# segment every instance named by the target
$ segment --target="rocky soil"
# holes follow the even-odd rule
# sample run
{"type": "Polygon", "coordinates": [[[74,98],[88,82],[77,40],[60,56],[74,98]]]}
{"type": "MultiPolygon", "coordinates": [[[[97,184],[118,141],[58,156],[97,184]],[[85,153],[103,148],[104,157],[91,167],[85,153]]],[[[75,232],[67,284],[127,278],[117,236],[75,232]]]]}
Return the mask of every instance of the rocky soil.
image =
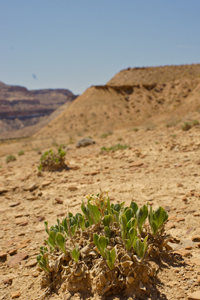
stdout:
{"type": "Polygon", "coordinates": [[[0,299],[77,299],[130,299],[173,299],[200,299],[200,229],[199,225],[200,217],[200,139],[200,127],[196,126],[188,131],[182,131],[180,127],[156,127],[146,132],[146,128],[138,127],[139,131],[127,130],[116,131],[104,138],[92,136],[97,143],[83,148],[76,148],[72,141],[68,146],[66,157],[66,162],[70,169],[59,172],[43,172],[42,177],[38,175],[37,167],[43,150],[49,150],[55,142],[51,139],[45,142],[41,140],[21,141],[13,143],[0,145],[0,219],[1,223],[0,232],[0,299]],[[55,224],[57,217],[61,219],[66,215],[68,206],[72,213],[80,211],[80,205],[86,194],[98,193],[100,189],[109,191],[112,203],[126,201],[127,206],[132,200],[141,205],[148,202],[155,208],[162,205],[169,213],[169,220],[166,226],[166,231],[181,241],[178,245],[173,243],[174,251],[166,257],[158,257],[157,264],[159,268],[157,283],[152,289],[152,295],[145,295],[141,290],[141,296],[137,298],[133,295],[119,294],[105,298],[84,293],[71,293],[60,289],[50,294],[40,288],[40,282],[42,274],[37,268],[36,259],[40,247],[47,236],[43,224],[45,220],[51,225],[55,224]],[[110,147],[119,143],[129,145],[128,149],[101,154],[101,146],[110,147]],[[6,164],[6,156],[11,153],[18,157],[16,161],[6,164]],[[18,156],[18,150],[24,150],[24,155],[18,156]]]}

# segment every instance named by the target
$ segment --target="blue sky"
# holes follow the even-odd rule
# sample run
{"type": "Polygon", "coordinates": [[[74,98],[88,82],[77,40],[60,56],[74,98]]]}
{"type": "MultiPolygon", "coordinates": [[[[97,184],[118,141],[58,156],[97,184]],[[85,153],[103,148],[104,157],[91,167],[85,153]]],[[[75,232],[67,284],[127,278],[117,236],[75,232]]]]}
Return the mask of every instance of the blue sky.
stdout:
{"type": "Polygon", "coordinates": [[[194,63],[200,63],[200,0],[95,0],[0,0],[0,81],[7,84],[24,86],[30,89],[55,88],[67,88],[76,94],[80,94],[91,85],[104,84],[123,68],[134,67],[187,64],[194,63]]]}

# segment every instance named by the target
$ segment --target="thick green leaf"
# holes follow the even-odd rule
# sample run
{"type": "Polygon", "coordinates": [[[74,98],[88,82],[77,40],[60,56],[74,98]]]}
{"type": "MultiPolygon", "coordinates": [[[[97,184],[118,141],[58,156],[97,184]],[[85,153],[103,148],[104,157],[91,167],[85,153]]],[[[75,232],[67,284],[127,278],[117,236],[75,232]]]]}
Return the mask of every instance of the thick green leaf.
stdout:
{"type": "Polygon", "coordinates": [[[128,240],[125,240],[125,246],[128,252],[129,251],[130,251],[132,244],[131,240],[130,239],[126,239],[128,240]]]}
{"type": "Polygon", "coordinates": [[[128,235],[131,242],[131,246],[134,240],[137,235],[137,229],[133,227],[129,230],[128,235]]]}
{"type": "Polygon", "coordinates": [[[105,257],[105,253],[104,253],[106,246],[107,248],[108,242],[108,238],[104,237],[105,236],[100,236],[99,239],[98,244],[99,242],[99,249],[102,256],[103,257],[105,257]]]}
{"type": "Polygon", "coordinates": [[[138,205],[134,202],[132,201],[130,205],[130,206],[133,210],[135,217],[136,215],[136,213],[138,209],[138,205]]]}
{"type": "Polygon", "coordinates": [[[154,235],[157,234],[157,233],[159,229],[164,223],[168,218],[168,214],[162,207],[158,207],[154,212],[152,209],[152,207],[150,207],[149,215],[148,216],[149,222],[152,232],[154,235]]]}
{"type": "Polygon", "coordinates": [[[70,250],[70,252],[73,259],[77,264],[79,259],[80,254],[77,243],[76,246],[71,252],[70,250]]]}
{"type": "Polygon", "coordinates": [[[63,222],[61,223],[63,227],[66,234],[68,235],[69,234],[68,231],[68,225],[67,218],[65,218],[61,221],[63,222]]]}
{"type": "Polygon", "coordinates": [[[129,231],[132,227],[136,227],[137,223],[137,220],[135,218],[131,218],[127,224],[127,232],[129,232],[129,231]]]}
{"type": "Polygon", "coordinates": [[[114,266],[114,264],[116,257],[116,251],[114,247],[111,251],[110,251],[106,249],[105,248],[105,253],[106,261],[110,269],[112,270],[114,266]]]}
{"type": "Polygon", "coordinates": [[[43,257],[44,256],[38,255],[37,257],[37,261],[40,268],[45,271],[49,273],[50,271],[48,267],[48,259],[43,257]]]}
{"type": "Polygon", "coordinates": [[[57,233],[56,236],[56,242],[58,246],[63,252],[64,253],[66,254],[66,242],[64,237],[61,233],[57,233]]]}
{"type": "Polygon", "coordinates": [[[132,208],[128,208],[125,212],[126,217],[127,221],[127,222],[131,220],[131,218],[135,217],[134,216],[134,213],[132,208]]]}
{"type": "Polygon", "coordinates": [[[168,218],[168,213],[163,209],[165,208],[159,207],[155,210],[154,215],[154,219],[158,226],[158,228],[163,225],[163,224],[168,218]]]}
{"type": "Polygon", "coordinates": [[[109,227],[106,226],[104,227],[105,235],[110,241],[111,229],[109,227]]]}
{"type": "Polygon", "coordinates": [[[142,261],[145,255],[147,248],[148,244],[147,243],[148,236],[145,236],[147,237],[143,240],[145,241],[143,242],[137,237],[136,236],[133,242],[133,247],[139,259],[142,261]]]}
{"type": "Polygon", "coordinates": [[[89,221],[87,219],[85,222],[85,228],[88,228],[90,225],[89,221]]]}
{"type": "Polygon", "coordinates": [[[80,228],[84,231],[85,229],[85,221],[84,216],[80,215],[78,217],[78,224],[80,228]]]}
{"type": "Polygon", "coordinates": [[[96,224],[100,222],[100,215],[101,215],[99,210],[97,206],[93,205],[92,206],[88,200],[88,208],[90,212],[92,219],[95,223],[96,224]]]}
{"type": "Polygon", "coordinates": [[[90,212],[88,206],[85,206],[83,201],[82,200],[81,209],[82,211],[87,218],[89,223],[89,226],[88,227],[93,224],[94,224],[94,222],[90,215],[90,212]]]}
{"type": "Polygon", "coordinates": [[[99,250],[99,237],[95,232],[93,235],[93,240],[95,245],[99,250]]]}
{"type": "Polygon", "coordinates": [[[74,226],[70,226],[72,236],[74,236],[76,231],[76,224],[72,225],[74,226]]]}
{"type": "Polygon", "coordinates": [[[136,215],[137,223],[140,234],[142,233],[142,227],[148,215],[148,210],[146,205],[143,205],[142,207],[138,209],[136,215]]]}
{"type": "Polygon", "coordinates": [[[50,231],[49,237],[53,242],[55,245],[56,236],[56,232],[54,231],[50,231]]]}
{"type": "Polygon", "coordinates": [[[105,215],[103,219],[103,225],[109,227],[111,222],[112,222],[112,217],[109,213],[109,215],[105,215]]]}
{"type": "Polygon", "coordinates": [[[119,212],[114,210],[112,207],[111,209],[114,221],[113,219],[113,221],[117,223],[119,226],[119,212]]]}

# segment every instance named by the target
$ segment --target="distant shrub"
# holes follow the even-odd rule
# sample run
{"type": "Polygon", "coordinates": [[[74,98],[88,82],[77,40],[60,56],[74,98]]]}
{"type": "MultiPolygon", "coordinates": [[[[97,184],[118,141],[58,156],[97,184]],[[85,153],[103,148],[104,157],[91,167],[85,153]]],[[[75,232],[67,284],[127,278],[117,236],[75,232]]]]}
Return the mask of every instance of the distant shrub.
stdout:
{"type": "Polygon", "coordinates": [[[199,121],[195,120],[194,120],[190,123],[192,123],[192,127],[193,126],[199,125],[199,121]]]}
{"type": "Polygon", "coordinates": [[[13,162],[11,161],[16,161],[16,157],[13,155],[9,155],[8,157],[7,155],[6,162],[6,163],[13,162]]]}
{"type": "Polygon", "coordinates": [[[104,147],[101,148],[101,152],[107,152],[111,151],[114,152],[120,150],[124,150],[128,148],[129,146],[125,144],[126,145],[118,144],[117,145],[109,147],[108,148],[104,147]]]}
{"type": "Polygon", "coordinates": [[[108,133],[104,133],[99,137],[104,138],[106,138],[114,133],[111,131],[106,132],[108,133]]]}
{"type": "Polygon", "coordinates": [[[190,129],[195,126],[199,125],[199,121],[195,120],[190,121],[192,122],[185,122],[181,127],[183,131],[186,131],[190,129]]]}
{"type": "Polygon", "coordinates": [[[22,150],[18,152],[18,154],[19,156],[24,155],[24,151],[22,150]]]}
{"type": "Polygon", "coordinates": [[[188,122],[185,122],[181,127],[183,131],[187,131],[192,128],[192,124],[188,122]]]}
{"type": "Polygon", "coordinates": [[[58,149],[58,153],[55,153],[52,149],[43,153],[41,157],[40,162],[41,162],[38,168],[40,170],[38,171],[44,170],[48,170],[52,171],[60,169],[64,167],[66,167],[64,160],[64,158],[65,154],[67,153],[60,148],[58,149]]]}

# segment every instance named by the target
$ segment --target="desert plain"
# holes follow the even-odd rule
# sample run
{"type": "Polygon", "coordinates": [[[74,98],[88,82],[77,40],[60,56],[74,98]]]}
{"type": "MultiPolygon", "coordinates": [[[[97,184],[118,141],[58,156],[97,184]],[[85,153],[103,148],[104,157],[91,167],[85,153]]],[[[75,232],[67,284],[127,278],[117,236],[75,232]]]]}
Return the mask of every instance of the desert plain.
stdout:
{"type": "Polygon", "coordinates": [[[33,136],[8,140],[2,139],[0,145],[0,218],[1,222],[0,233],[0,299],[70,299],[74,300],[85,299],[107,299],[111,300],[134,299],[172,299],[196,300],[200,299],[200,157],[200,69],[199,65],[146,69],[128,69],[119,73],[105,86],[88,88],[85,93],[78,97],[58,116],[46,126],[33,136]],[[170,214],[165,226],[167,232],[177,239],[178,243],[172,245],[173,249],[168,255],[159,257],[157,262],[159,271],[157,275],[156,284],[151,286],[151,293],[148,295],[141,291],[141,295],[127,295],[123,293],[107,296],[102,296],[95,294],[64,291],[60,289],[47,293],[39,286],[42,272],[38,270],[36,258],[47,236],[43,221],[48,221],[50,225],[55,224],[57,218],[62,219],[69,209],[72,213],[80,212],[81,201],[89,194],[97,194],[100,190],[109,192],[111,203],[124,202],[128,205],[134,200],[140,206],[148,202],[155,210],[160,205],[170,214]],[[66,150],[66,163],[69,168],[58,172],[45,171],[40,174],[38,170],[41,154],[51,148],[55,150],[60,147],[66,150]],[[85,147],[77,148],[76,143],[82,138],[91,137],[96,143],[85,147]],[[118,144],[127,145],[127,149],[114,151],[101,151],[102,146],[108,148],[118,144]],[[17,157],[15,161],[7,163],[6,158],[11,154],[17,157]],[[24,155],[18,155],[19,151],[23,151],[24,155]],[[191,128],[186,128],[189,122],[191,128]]]}

